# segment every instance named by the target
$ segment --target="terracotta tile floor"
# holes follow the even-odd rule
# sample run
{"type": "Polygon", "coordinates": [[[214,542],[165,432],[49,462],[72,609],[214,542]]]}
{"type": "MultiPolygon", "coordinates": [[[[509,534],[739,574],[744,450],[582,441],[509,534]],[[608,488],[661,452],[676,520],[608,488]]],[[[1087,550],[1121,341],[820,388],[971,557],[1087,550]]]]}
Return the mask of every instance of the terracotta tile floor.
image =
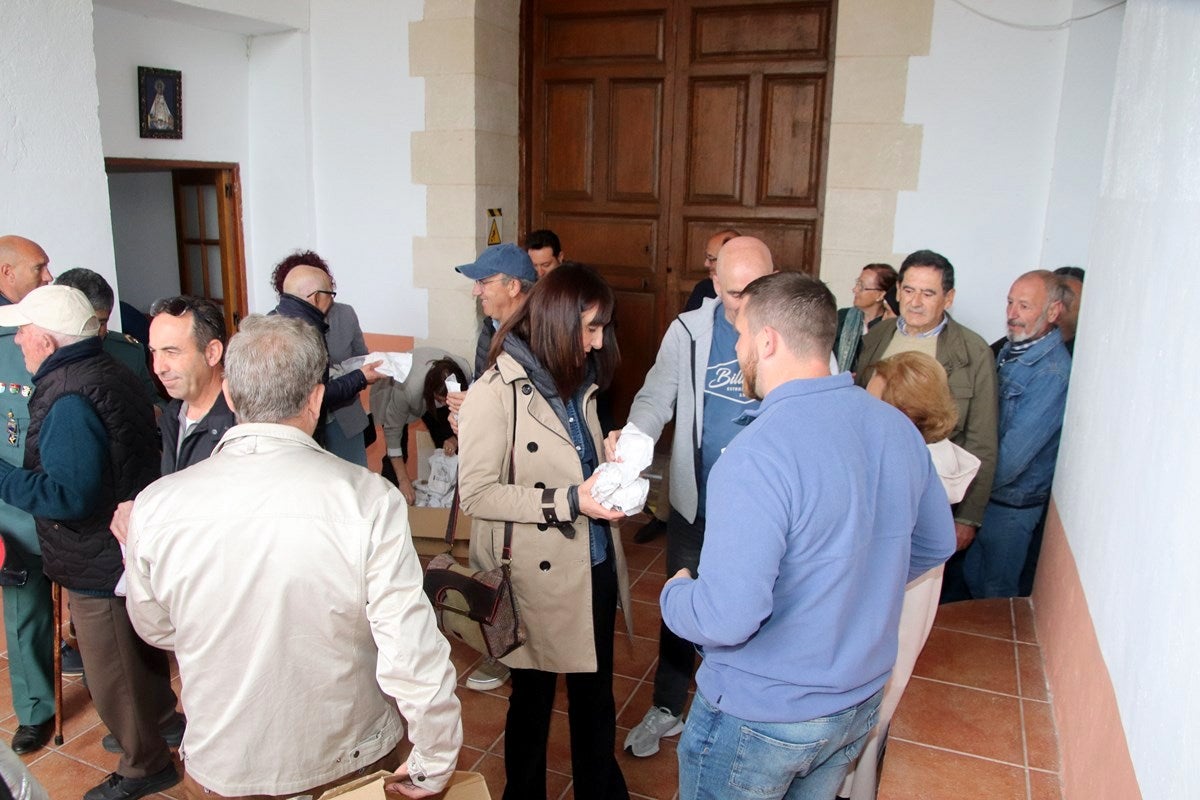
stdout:
{"type": "MultiPolygon", "coordinates": [[[[884,800],[963,798],[1031,800],[1059,799],[1056,742],[1028,600],[967,602],[944,607],[893,723],[880,794],[884,800]]],[[[631,541],[643,518],[635,518],[621,531],[631,566],[635,632],[633,641],[617,636],[615,691],[618,715],[618,747],[649,706],[657,651],[658,593],[664,580],[663,538],[641,546],[631,541]]],[[[114,769],[117,759],[99,746],[105,732],[79,679],[65,679],[65,743],[23,757],[36,777],[45,784],[53,800],[75,800],[114,769]]],[[[507,687],[487,694],[467,690],[463,684],[479,659],[461,645],[452,651],[460,676],[459,695],[463,705],[465,743],[459,767],[482,772],[496,800],[503,790],[503,735],[507,687]]],[[[633,797],[669,800],[677,795],[676,738],[664,740],[659,755],[641,760],[622,752],[617,755],[633,797]]],[[[549,797],[573,798],[566,730],[565,693],[561,690],[551,734],[549,797]]],[[[0,733],[7,741],[15,729],[6,660],[0,656],[0,733]]],[[[182,799],[180,789],[155,796],[182,799]]]]}
{"type": "Polygon", "coordinates": [[[962,798],[986,798],[990,800],[1061,800],[1057,742],[1030,602],[1027,598],[970,601],[941,606],[932,632],[892,722],[879,795],[880,800],[958,800],[962,798]]]}

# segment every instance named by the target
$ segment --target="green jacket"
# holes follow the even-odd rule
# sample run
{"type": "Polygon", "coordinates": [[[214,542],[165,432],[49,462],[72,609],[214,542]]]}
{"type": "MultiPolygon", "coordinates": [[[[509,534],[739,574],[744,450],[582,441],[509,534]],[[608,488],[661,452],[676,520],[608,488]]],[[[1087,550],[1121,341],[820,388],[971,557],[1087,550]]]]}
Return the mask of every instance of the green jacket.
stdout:
{"type": "Polygon", "coordinates": [[[160,395],[147,367],[145,347],[140,341],[130,335],[113,331],[108,331],[103,341],[103,350],[126,367],[138,377],[142,392],[150,402],[162,409],[166,408],[166,402],[160,395]]]}
{"type": "MultiPolygon", "coordinates": [[[[991,490],[998,452],[998,407],[995,359],[990,347],[980,336],[956,322],[947,314],[947,325],[938,336],[936,358],[946,370],[951,391],[958,405],[959,418],[949,439],[980,459],[981,466],[966,495],[955,509],[955,520],[979,527],[991,490]]],[[[896,323],[886,323],[874,326],[863,338],[861,351],[856,364],[856,383],[865,387],[873,373],[872,365],[882,358],[897,330],[896,323]]]]}
{"type": "MultiPolygon", "coordinates": [[[[0,442],[0,459],[19,468],[23,466],[26,433],[29,421],[28,403],[33,387],[31,376],[25,366],[23,353],[14,341],[17,328],[0,327],[0,418],[6,426],[0,442]]],[[[26,552],[41,555],[32,515],[0,501],[0,530],[7,544],[14,543],[26,552]]],[[[0,306],[9,304],[6,298],[0,295],[0,306]]]]}

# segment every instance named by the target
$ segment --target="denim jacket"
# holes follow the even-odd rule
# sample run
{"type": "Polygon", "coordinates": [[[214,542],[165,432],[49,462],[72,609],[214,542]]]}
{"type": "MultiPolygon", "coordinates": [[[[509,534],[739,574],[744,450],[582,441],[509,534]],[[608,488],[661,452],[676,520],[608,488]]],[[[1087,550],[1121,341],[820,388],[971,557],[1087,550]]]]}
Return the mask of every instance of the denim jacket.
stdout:
{"type": "Polygon", "coordinates": [[[1012,344],[1006,342],[998,358],[999,418],[999,453],[991,497],[992,502],[1011,507],[1031,507],[1041,505],[1048,497],[1054,472],[1067,395],[1071,358],[1062,341],[1060,332],[1056,329],[1024,353],[1011,360],[1005,361],[1012,344]]]}

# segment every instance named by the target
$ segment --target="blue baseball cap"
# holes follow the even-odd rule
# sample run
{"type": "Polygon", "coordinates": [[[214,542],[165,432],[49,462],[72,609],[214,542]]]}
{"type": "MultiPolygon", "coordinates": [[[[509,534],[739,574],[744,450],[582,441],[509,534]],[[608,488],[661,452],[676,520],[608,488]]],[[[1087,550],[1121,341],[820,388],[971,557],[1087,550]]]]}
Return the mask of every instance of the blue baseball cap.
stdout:
{"type": "Polygon", "coordinates": [[[526,251],[511,242],[486,248],[473,263],[459,266],[455,268],[457,272],[473,280],[482,280],[498,274],[504,274],[518,279],[535,282],[538,277],[531,260],[526,251]]]}

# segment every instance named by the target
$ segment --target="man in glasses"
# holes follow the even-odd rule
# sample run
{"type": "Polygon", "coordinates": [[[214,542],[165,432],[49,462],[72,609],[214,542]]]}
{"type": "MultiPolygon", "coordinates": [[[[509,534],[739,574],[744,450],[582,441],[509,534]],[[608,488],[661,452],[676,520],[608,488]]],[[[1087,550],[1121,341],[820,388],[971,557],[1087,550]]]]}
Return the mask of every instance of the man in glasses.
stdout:
{"type": "MultiPolygon", "coordinates": [[[[285,277],[279,303],[272,313],[301,320],[317,328],[324,341],[329,329],[326,319],[337,293],[333,290],[331,275],[316,267],[303,264],[291,269],[285,277]]],[[[315,437],[324,444],[322,429],[328,422],[331,412],[358,401],[360,392],[381,378],[383,373],[376,371],[381,362],[374,361],[334,377],[327,371],[325,378],[324,417],[315,437]]],[[[360,456],[356,449],[353,458],[346,458],[354,463],[366,464],[365,443],[360,439],[355,446],[363,451],[360,456]]]]}
{"type": "Polygon", "coordinates": [[[742,236],[737,230],[727,229],[716,233],[707,241],[703,255],[707,277],[697,282],[685,304],[684,311],[691,311],[699,308],[706,298],[717,298],[713,280],[715,273],[717,257],[722,246],[731,239],[742,236]]]}
{"type": "MultiPolygon", "coordinates": [[[[458,273],[474,281],[472,294],[479,299],[484,319],[477,342],[474,361],[474,378],[478,378],[487,366],[487,358],[495,332],[520,307],[539,276],[527,251],[512,242],[486,248],[473,263],[455,267],[458,273]]],[[[508,668],[500,662],[488,659],[467,678],[467,687],[481,691],[492,690],[502,685],[509,677],[508,668]]],[[[447,394],[447,404],[451,410],[451,426],[457,434],[457,416],[466,393],[462,391],[447,394]]]]}
{"type": "MultiPolygon", "coordinates": [[[[11,746],[18,755],[34,751],[47,744],[53,728],[54,696],[52,683],[53,613],[49,583],[42,571],[41,551],[31,514],[0,501],[0,528],[7,550],[2,590],[9,674],[17,727],[11,746]]],[[[0,413],[6,425],[5,439],[0,444],[0,460],[15,467],[22,466],[29,419],[28,405],[32,390],[32,380],[19,347],[14,342],[16,327],[0,327],[0,413]]],[[[0,236],[0,307],[18,303],[32,290],[51,281],[48,256],[38,244],[19,236],[0,236]]]]}

